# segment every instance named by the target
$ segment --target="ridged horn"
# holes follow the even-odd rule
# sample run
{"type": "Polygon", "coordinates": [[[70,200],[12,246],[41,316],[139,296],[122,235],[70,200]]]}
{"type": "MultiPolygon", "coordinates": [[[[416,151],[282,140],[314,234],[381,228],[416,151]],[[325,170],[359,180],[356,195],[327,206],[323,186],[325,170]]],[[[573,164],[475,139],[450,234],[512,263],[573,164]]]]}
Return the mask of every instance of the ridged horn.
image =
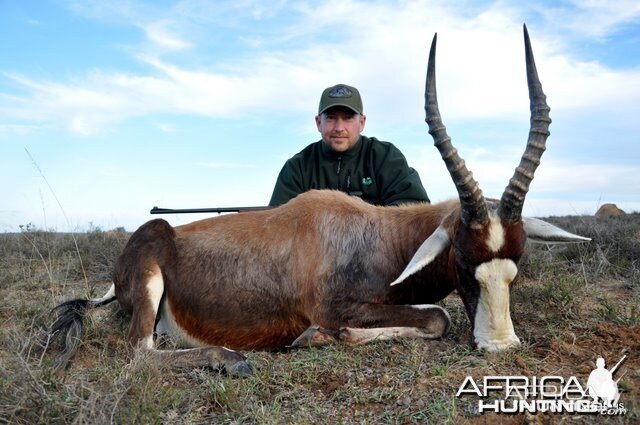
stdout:
{"type": "Polygon", "coordinates": [[[429,132],[434,140],[434,144],[441,154],[458,192],[461,205],[461,217],[463,224],[471,226],[477,225],[484,226],[488,221],[487,207],[482,192],[472,174],[467,168],[464,161],[453,146],[441,118],[438,106],[436,89],[435,62],[437,36],[436,32],[431,45],[428,63],[425,94],[425,103],[426,121],[429,127],[429,132]]]}
{"type": "Polygon", "coordinates": [[[525,199],[530,183],[533,179],[535,171],[540,163],[540,159],[545,149],[545,144],[549,134],[549,126],[551,122],[549,115],[550,109],[547,104],[545,95],[538,77],[530,40],[526,25],[523,25],[525,48],[527,78],[530,102],[531,117],[530,122],[530,129],[526,148],[520,162],[502,195],[498,211],[500,218],[507,223],[513,223],[520,220],[525,199]]]}

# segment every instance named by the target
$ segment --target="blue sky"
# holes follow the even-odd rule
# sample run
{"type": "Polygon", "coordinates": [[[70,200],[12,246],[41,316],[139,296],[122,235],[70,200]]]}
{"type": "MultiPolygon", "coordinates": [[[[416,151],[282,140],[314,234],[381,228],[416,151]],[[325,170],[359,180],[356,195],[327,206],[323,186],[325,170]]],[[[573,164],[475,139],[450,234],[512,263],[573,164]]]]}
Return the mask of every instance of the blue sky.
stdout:
{"type": "MultiPolygon", "coordinates": [[[[131,231],[148,219],[151,206],[182,208],[266,205],[283,161],[320,138],[313,122],[321,90],[340,81],[360,88],[368,122],[364,134],[395,143],[419,172],[433,202],[455,197],[455,190],[424,123],[423,98],[427,50],[434,32],[438,32],[438,89],[441,113],[454,143],[487,196],[499,197],[514,169],[525,146],[529,123],[521,25],[527,22],[540,75],[552,111],[551,137],[525,204],[526,215],[593,214],[601,203],[614,202],[627,211],[640,211],[640,4],[632,1],[332,1],[88,1],[78,0],[0,1],[0,231],[15,231],[26,224],[58,230],[84,230],[92,225],[107,229],[123,226],[131,231]]],[[[200,216],[164,216],[175,225],[200,216]]]]}

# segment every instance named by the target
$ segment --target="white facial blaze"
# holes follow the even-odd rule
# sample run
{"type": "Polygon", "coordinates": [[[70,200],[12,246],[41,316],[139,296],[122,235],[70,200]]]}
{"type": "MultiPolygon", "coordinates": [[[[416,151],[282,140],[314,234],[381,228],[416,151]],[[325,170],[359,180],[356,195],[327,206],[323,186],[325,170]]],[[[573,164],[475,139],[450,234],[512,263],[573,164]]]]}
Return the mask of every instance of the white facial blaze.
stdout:
{"type": "Polygon", "coordinates": [[[509,298],[509,285],[517,275],[517,267],[511,259],[495,259],[482,264],[476,268],[475,276],[480,285],[480,295],[477,306],[474,329],[474,340],[478,348],[493,351],[504,349],[519,344],[520,342],[514,331],[510,315],[509,298]]]}
{"type": "Polygon", "coordinates": [[[487,242],[487,246],[492,252],[496,253],[503,247],[505,238],[505,232],[499,217],[495,216],[490,216],[489,235],[487,242]]]}

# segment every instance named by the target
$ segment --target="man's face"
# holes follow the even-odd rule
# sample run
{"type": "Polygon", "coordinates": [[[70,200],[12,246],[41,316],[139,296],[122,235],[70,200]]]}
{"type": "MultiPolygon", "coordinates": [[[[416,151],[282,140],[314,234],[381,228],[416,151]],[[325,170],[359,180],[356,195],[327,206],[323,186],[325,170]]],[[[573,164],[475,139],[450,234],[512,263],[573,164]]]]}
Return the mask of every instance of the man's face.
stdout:
{"type": "Polygon", "coordinates": [[[358,114],[348,108],[340,107],[334,107],[329,109],[320,115],[315,117],[317,127],[325,143],[334,151],[340,153],[345,152],[352,148],[357,142],[361,133],[364,129],[366,120],[366,116],[358,114]]]}

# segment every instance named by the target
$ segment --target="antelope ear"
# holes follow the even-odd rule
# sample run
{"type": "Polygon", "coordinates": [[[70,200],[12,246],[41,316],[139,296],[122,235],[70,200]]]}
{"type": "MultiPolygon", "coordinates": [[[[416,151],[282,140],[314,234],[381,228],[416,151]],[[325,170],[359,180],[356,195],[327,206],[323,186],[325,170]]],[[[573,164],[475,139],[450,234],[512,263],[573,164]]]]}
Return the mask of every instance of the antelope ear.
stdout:
{"type": "Polygon", "coordinates": [[[525,232],[527,233],[527,239],[534,242],[560,244],[565,243],[573,243],[590,241],[591,238],[584,237],[570,233],[551,224],[542,220],[533,218],[527,218],[523,217],[522,219],[525,232]]]}
{"type": "Polygon", "coordinates": [[[439,226],[431,236],[425,240],[416,252],[411,260],[399,277],[389,285],[393,286],[400,283],[408,277],[417,272],[430,263],[443,251],[450,246],[451,241],[447,232],[442,226],[439,226]]]}

